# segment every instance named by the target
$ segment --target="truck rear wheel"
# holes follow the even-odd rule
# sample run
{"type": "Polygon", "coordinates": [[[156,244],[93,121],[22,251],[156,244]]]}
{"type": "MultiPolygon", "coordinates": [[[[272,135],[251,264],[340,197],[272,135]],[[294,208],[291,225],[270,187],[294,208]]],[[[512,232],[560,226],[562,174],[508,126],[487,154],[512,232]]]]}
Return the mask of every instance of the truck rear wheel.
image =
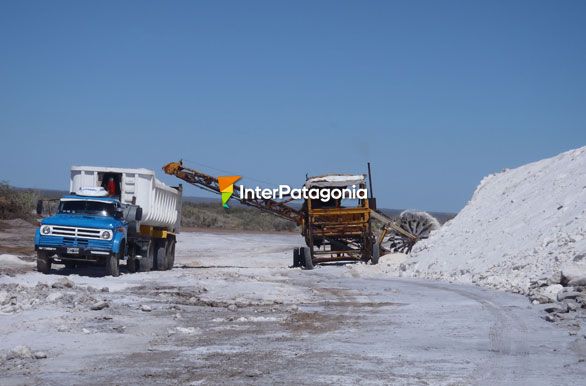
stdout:
{"type": "Polygon", "coordinates": [[[167,265],[167,269],[170,270],[173,268],[175,259],[175,244],[176,244],[175,240],[170,239],[167,243],[166,250],[167,265]]]}
{"type": "Polygon", "coordinates": [[[126,262],[127,270],[131,273],[136,273],[137,261],[134,256],[132,256],[127,259],[127,264],[126,262]]]}
{"type": "Polygon", "coordinates": [[[166,252],[166,248],[164,240],[163,242],[158,242],[158,247],[156,250],[156,269],[160,271],[167,270],[168,268],[168,262],[166,252]]]}
{"type": "Polygon", "coordinates": [[[152,241],[150,241],[148,247],[146,248],[145,255],[138,261],[139,271],[142,272],[147,272],[151,270],[153,266],[155,250],[155,243],[152,241]]]}
{"type": "Polygon", "coordinates": [[[120,276],[119,275],[119,254],[112,254],[106,258],[106,275],[110,275],[114,277],[120,276]]]}
{"type": "Polygon", "coordinates": [[[50,272],[51,268],[51,261],[50,259],[44,251],[37,251],[37,271],[43,273],[43,274],[47,274],[50,272]]]}

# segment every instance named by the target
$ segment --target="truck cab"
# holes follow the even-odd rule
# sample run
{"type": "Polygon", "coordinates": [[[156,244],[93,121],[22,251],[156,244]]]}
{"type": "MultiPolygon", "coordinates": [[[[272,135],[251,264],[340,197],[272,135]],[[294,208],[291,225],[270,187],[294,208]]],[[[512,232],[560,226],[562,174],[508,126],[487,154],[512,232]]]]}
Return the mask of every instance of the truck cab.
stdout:
{"type": "Polygon", "coordinates": [[[37,267],[40,272],[48,273],[53,262],[64,263],[68,268],[73,268],[80,263],[101,263],[105,265],[107,274],[118,276],[118,261],[126,256],[126,244],[128,229],[128,222],[124,217],[124,207],[117,198],[108,197],[106,190],[101,189],[81,189],[79,193],[74,195],[68,195],[60,199],[56,214],[42,220],[35,236],[35,249],[37,253],[37,267]]]}

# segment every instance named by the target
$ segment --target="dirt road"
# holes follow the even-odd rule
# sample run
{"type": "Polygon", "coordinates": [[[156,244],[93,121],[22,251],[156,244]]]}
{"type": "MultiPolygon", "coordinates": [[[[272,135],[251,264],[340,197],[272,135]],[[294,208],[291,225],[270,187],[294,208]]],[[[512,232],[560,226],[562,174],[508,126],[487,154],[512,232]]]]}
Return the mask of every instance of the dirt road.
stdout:
{"type": "Polygon", "coordinates": [[[179,241],[174,271],[131,274],[124,273],[118,278],[100,277],[101,271],[93,268],[74,273],[58,266],[53,275],[45,276],[33,271],[0,278],[0,290],[14,297],[12,308],[0,316],[0,384],[19,384],[366,384],[578,384],[586,377],[584,333],[575,336],[544,320],[525,297],[446,283],[378,277],[343,266],[321,267],[313,271],[290,269],[292,248],[302,242],[297,235],[262,235],[183,233],[179,241]],[[19,354],[10,351],[23,344],[32,351],[19,354]]]}

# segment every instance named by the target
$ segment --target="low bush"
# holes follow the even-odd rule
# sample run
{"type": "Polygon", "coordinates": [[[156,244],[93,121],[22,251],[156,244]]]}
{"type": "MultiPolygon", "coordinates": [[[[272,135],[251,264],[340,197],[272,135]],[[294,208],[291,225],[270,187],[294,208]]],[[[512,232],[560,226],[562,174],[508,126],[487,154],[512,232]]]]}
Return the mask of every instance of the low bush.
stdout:
{"type": "Polygon", "coordinates": [[[296,229],[295,223],[278,217],[272,214],[263,212],[254,208],[243,206],[236,206],[226,209],[215,203],[184,203],[182,213],[182,226],[186,227],[209,228],[235,230],[262,231],[292,231],[296,229]]]}
{"type": "Polygon", "coordinates": [[[34,213],[38,196],[35,192],[27,190],[22,190],[13,188],[6,181],[0,181],[0,219],[12,219],[19,218],[30,221],[34,219],[34,213]]]}

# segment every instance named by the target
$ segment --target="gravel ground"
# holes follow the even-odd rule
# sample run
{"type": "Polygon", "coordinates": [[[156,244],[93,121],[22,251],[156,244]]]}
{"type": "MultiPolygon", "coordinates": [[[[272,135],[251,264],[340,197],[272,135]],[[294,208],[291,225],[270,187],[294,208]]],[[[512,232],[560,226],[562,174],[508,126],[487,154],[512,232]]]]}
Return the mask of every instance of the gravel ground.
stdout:
{"type": "Polygon", "coordinates": [[[129,274],[124,272],[119,278],[102,277],[99,268],[88,268],[72,271],[57,266],[52,275],[41,275],[28,266],[16,273],[0,276],[0,384],[54,385],[73,384],[456,384],[578,384],[586,375],[586,339],[581,329],[570,335],[567,330],[544,320],[542,311],[523,296],[460,284],[372,275],[354,266],[323,266],[309,272],[291,268],[291,249],[302,242],[300,236],[289,234],[233,234],[183,233],[178,241],[176,266],[172,271],[129,274]]]}

